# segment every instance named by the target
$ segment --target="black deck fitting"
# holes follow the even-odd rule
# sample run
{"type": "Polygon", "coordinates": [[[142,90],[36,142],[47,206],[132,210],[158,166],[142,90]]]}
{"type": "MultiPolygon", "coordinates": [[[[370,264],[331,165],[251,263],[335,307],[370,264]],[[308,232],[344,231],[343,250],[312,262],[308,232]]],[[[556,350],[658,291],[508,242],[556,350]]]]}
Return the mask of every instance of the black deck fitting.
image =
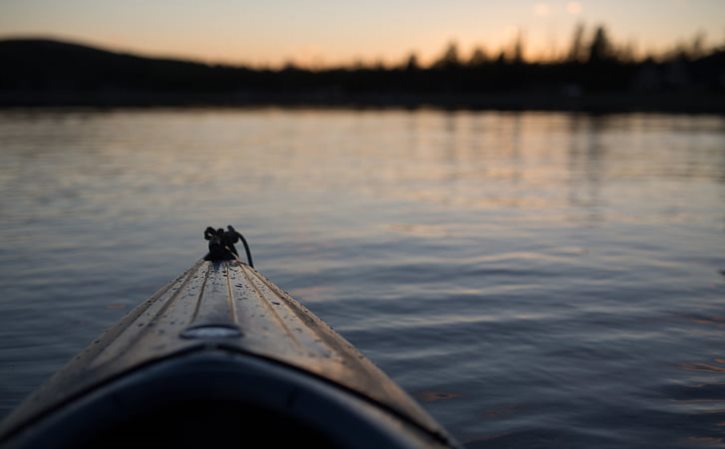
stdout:
{"type": "Polygon", "coordinates": [[[231,225],[227,225],[227,231],[221,228],[215,229],[211,226],[206,228],[204,232],[204,238],[209,241],[209,252],[204,258],[205,260],[214,261],[238,259],[239,255],[234,245],[241,240],[244,246],[249,266],[253,267],[252,256],[246,240],[240,232],[236,231],[231,225]]]}

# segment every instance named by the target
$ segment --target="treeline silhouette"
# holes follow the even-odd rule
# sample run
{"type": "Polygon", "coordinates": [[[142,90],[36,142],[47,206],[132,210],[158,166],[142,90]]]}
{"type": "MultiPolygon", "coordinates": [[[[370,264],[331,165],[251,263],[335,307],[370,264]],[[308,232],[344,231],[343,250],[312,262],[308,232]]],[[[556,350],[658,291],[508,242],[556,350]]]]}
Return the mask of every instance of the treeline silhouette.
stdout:
{"type": "Polygon", "coordinates": [[[396,67],[380,64],[312,69],[289,64],[279,69],[207,64],[179,60],[151,58],[107,51],[82,45],[42,39],[16,39],[0,41],[0,106],[94,105],[105,106],[130,105],[251,105],[265,104],[298,105],[418,106],[431,105],[450,107],[517,109],[660,110],[725,113],[725,47],[705,48],[702,35],[663,54],[636,57],[631,46],[615,44],[602,25],[588,33],[582,24],[575,32],[567,52],[557,59],[537,62],[524,60],[525,44],[520,34],[509,48],[492,55],[478,47],[465,59],[453,41],[431,65],[421,65],[414,53],[396,67]]]}

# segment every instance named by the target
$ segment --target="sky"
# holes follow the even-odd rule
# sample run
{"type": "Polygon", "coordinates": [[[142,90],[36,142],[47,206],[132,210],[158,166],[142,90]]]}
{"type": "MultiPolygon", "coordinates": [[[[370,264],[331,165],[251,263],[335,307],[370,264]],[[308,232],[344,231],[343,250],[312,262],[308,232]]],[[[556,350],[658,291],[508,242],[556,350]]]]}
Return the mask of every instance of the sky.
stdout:
{"type": "Polygon", "coordinates": [[[491,53],[511,44],[519,32],[524,39],[527,59],[548,58],[562,52],[567,47],[576,24],[583,23],[593,29],[594,25],[604,24],[615,40],[630,44],[638,51],[661,51],[679,42],[691,42],[698,33],[704,33],[708,45],[722,45],[725,41],[725,0],[487,0],[336,0],[113,0],[0,0],[0,37],[52,37],[136,53],[200,60],[205,62],[278,66],[288,62],[309,66],[380,62],[392,64],[402,61],[413,51],[424,64],[435,59],[449,42],[456,41],[464,58],[478,45],[491,53]]]}

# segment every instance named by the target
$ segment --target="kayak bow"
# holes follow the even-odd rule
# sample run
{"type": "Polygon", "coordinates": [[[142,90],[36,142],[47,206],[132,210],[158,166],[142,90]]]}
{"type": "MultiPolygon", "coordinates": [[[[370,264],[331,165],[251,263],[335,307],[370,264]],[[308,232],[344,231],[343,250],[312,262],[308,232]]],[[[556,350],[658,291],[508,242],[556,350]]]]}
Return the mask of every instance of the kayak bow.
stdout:
{"type": "Polygon", "coordinates": [[[206,257],[214,260],[202,260],[135,309],[86,348],[22,404],[0,426],[0,441],[6,448],[59,448],[151,446],[160,447],[239,447],[400,448],[457,447],[451,437],[396,384],[363,355],[315,315],[249,265],[233,258],[206,257]]]}

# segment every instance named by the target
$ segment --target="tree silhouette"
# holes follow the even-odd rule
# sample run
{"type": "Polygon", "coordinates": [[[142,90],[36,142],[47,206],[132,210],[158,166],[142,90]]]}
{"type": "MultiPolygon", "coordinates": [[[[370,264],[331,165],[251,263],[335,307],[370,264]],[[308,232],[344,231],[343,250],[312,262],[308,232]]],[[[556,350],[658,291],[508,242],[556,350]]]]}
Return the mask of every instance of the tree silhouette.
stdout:
{"type": "Polygon", "coordinates": [[[613,57],[613,48],[604,26],[600,25],[596,29],[592,40],[589,49],[588,62],[591,64],[598,64],[603,62],[610,61],[613,57]]]}
{"type": "Polygon", "coordinates": [[[473,52],[469,61],[469,66],[476,67],[484,65],[488,62],[488,57],[484,50],[480,47],[476,47],[473,52]]]}
{"type": "Polygon", "coordinates": [[[521,31],[519,31],[514,42],[512,59],[515,64],[520,64],[523,62],[524,44],[523,36],[521,31]]]}
{"type": "Polygon", "coordinates": [[[450,69],[457,68],[461,66],[461,62],[460,58],[457,44],[455,41],[451,41],[446,48],[444,52],[440,58],[434,63],[434,68],[446,69],[450,69]]]}
{"type": "Polygon", "coordinates": [[[419,69],[420,68],[417,55],[414,53],[410,53],[404,65],[404,69],[408,71],[414,71],[419,69]]]}
{"type": "Polygon", "coordinates": [[[704,56],[705,52],[705,46],[706,36],[704,32],[700,31],[694,37],[690,45],[689,53],[689,57],[693,59],[698,58],[704,56]]]}

